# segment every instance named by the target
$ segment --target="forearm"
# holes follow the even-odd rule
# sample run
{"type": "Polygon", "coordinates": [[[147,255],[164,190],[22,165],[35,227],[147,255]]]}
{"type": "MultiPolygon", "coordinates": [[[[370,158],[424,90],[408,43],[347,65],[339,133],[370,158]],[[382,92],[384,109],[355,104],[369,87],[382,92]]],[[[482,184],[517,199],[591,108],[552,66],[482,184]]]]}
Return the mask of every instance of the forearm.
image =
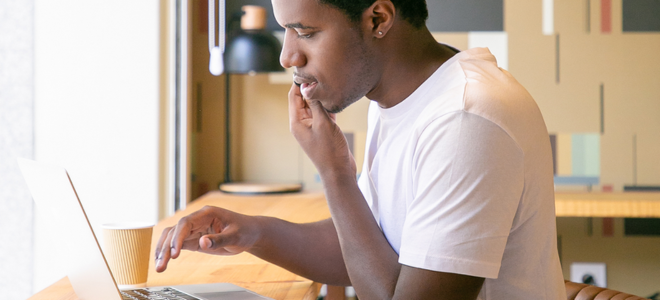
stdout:
{"type": "Polygon", "coordinates": [[[319,171],[325,188],[325,192],[348,274],[351,282],[361,299],[389,299],[393,297],[401,268],[398,262],[398,256],[388,243],[375,220],[357,185],[355,161],[349,150],[344,134],[334,121],[334,115],[330,114],[319,100],[305,100],[297,86],[293,84],[289,94],[289,115],[291,132],[319,171]]]}
{"type": "Polygon", "coordinates": [[[391,247],[374,219],[371,211],[358,187],[354,176],[343,176],[335,174],[322,175],[326,195],[332,216],[338,235],[343,255],[352,284],[361,299],[392,299],[401,268],[398,262],[398,255],[391,247]]]}
{"type": "Polygon", "coordinates": [[[268,217],[256,217],[260,228],[260,237],[257,243],[248,251],[254,255],[304,277],[322,283],[347,286],[351,284],[347,273],[333,222],[329,219],[313,223],[300,224],[288,222],[280,219],[268,217]]]}

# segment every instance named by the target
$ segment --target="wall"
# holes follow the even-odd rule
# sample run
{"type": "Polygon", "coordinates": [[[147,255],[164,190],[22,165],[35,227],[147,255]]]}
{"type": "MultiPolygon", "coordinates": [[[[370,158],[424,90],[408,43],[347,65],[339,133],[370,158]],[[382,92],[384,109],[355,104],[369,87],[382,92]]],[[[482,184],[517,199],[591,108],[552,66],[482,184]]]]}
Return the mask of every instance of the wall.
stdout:
{"type": "MultiPolygon", "coordinates": [[[[225,75],[215,77],[208,71],[209,55],[208,46],[207,1],[196,0],[191,2],[190,10],[191,22],[190,34],[191,44],[191,90],[192,96],[191,101],[192,108],[191,121],[192,125],[190,129],[191,145],[190,153],[191,157],[191,199],[195,199],[209,190],[217,190],[218,184],[224,180],[225,160],[225,151],[224,147],[225,141],[224,123],[225,117],[225,75]]],[[[236,94],[241,92],[236,80],[234,80],[236,94]]]]}
{"type": "Polygon", "coordinates": [[[646,236],[624,236],[623,218],[614,219],[614,236],[604,236],[603,231],[603,218],[557,218],[557,226],[560,248],[560,253],[564,278],[570,279],[570,265],[575,262],[600,262],[606,264],[608,288],[623,291],[640,296],[647,297],[660,291],[660,252],[660,237],[646,236]]]}
{"type": "MultiPolygon", "coordinates": [[[[290,75],[257,74],[253,76],[245,75],[231,75],[231,115],[232,141],[231,180],[236,181],[267,182],[302,182],[306,190],[318,190],[322,188],[315,168],[289,132],[287,94],[292,83],[290,75]]],[[[191,100],[193,107],[191,134],[193,142],[191,152],[193,181],[191,191],[193,200],[207,191],[217,189],[218,184],[225,180],[225,126],[225,75],[215,77],[208,72],[208,41],[206,17],[206,1],[193,1],[191,9],[192,57],[192,96],[191,100]]],[[[338,122],[344,131],[354,133],[355,141],[355,158],[361,168],[366,133],[366,113],[369,100],[363,99],[338,115],[338,122]]]]}
{"type": "Polygon", "coordinates": [[[510,70],[535,98],[543,113],[548,129],[552,133],[590,132],[599,133],[601,129],[600,112],[600,85],[604,85],[604,131],[601,137],[601,185],[611,185],[620,192],[625,184],[660,185],[660,162],[654,154],[660,152],[660,87],[656,82],[660,75],[660,58],[656,54],[660,46],[660,32],[640,33],[622,32],[622,0],[612,0],[612,33],[601,32],[600,1],[555,1],[555,35],[542,35],[540,29],[542,7],[540,1],[508,0],[505,6],[505,27],[509,35],[510,70]],[[556,81],[556,43],[559,39],[559,82],[556,81]],[[633,161],[633,138],[637,136],[637,162],[633,161]]]}
{"type": "MultiPolygon", "coordinates": [[[[660,161],[657,157],[660,147],[660,86],[656,84],[660,75],[660,58],[656,54],[660,48],[660,32],[638,33],[622,32],[621,0],[612,0],[612,29],[610,33],[602,33],[600,1],[554,1],[555,35],[541,35],[541,1],[509,0],[505,3],[505,28],[509,35],[510,70],[535,98],[541,109],[550,133],[600,132],[600,84],[604,85],[604,131],[600,138],[601,185],[611,185],[619,192],[625,184],[641,184],[658,185],[660,181],[660,161]],[[636,134],[638,142],[637,165],[633,160],[633,138],[636,134]],[[557,40],[559,40],[559,75],[557,71],[557,40]]],[[[570,265],[574,262],[605,262],[607,267],[608,287],[643,296],[649,296],[660,291],[660,255],[657,250],[660,245],[660,237],[623,237],[623,219],[615,219],[614,237],[604,237],[602,233],[602,218],[558,218],[557,223],[564,278],[570,278],[570,265]]]]}
{"type": "MultiPolygon", "coordinates": [[[[241,160],[242,177],[246,180],[267,181],[279,180],[288,181],[302,181],[307,189],[313,190],[322,188],[317,175],[318,173],[311,162],[304,153],[289,131],[288,114],[288,92],[292,84],[269,84],[269,76],[262,75],[244,78],[244,95],[242,103],[242,117],[243,121],[241,131],[243,160],[241,160]]],[[[366,135],[366,116],[369,100],[365,98],[360,100],[341,113],[337,115],[337,122],[345,133],[354,133],[354,154],[358,168],[362,166],[364,146],[366,135]]]]}
{"type": "MultiPolygon", "coordinates": [[[[660,87],[656,82],[660,76],[660,33],[625,33],[621,31],[621,0],[612,0],[612,33],[600,32],[600,0],[555,0],[555,26],[553,35],[544,35],[542,31],[542,0],[505,0],[504,5],[504,28],[508,42],[508,69],[534,96],[543,114],[550,133],[565,133],[600,132],[600,85],[604,84],[604,133],[601,137],[601,183],[620,191],[625,184],[660,184],[660,162],[657,158],[660,148],[660,87]],[[637,135],[637,175],[632,174],[634,169],[632,139],[637,135]],[[557,71],[557,35],[559,35],[559,75],[557,71]]],[[[232,112],[234,135],[234,155],[235,177],[241,180],[267,181],[284,180],[301,180],[310,189],[321,188],[314,169],[288,131],[287,94],[290,87],[290,75],[276,76],[237,76],[232,87],[232,112]]],[[[559,218],[558,223],[565,279],[569,277],[570,263],[580,261],[599,261],[607,263],[610,287],[645,296],[660,290],[658,269],[660,257],[657,251],[660,238],[622,237],[620,220],[616,220],[618,236],[610,238],[586,234],[586,220],[578,218],[559,218]]],[[[356,160],[361,161],[366,125],[366,111],[368,100],[363,99],[338,115],[338,122],[343,131],[355,134],[356,160]]],[[[468,48],[471,39],[468,32],[436,32],[436,39],[462,49],[468,48]]],[[[201,32],[199,44],[203,50],[193,60],[198,61],[200,74],[207,74],[206,36],[201,32]]],[[[212,105],[221,105],[220,94],[208,95],[206,87],[202,101],[205,109],[212,105]]],[[[221,155],[222,145],[216,143],[215,148],[198,146],[198,153],[221,155]]],[[[205,166],[200,154],[197,165],[200,174],[205,166]]],[[[218,111],[212,115],[217,119],[222,118],[223,112],[218,111]]],[[[221,131],[206,135],[222,137],[221,131]]],[[[210,181],[222,179],[222,175],[217,175],[210,181]]],[[[215,163],[214,168],[222,168],[222,163],[215,163]]]]}
{"type": "MultiPolygon", "coordinates": [[[[612,1],[612,32],[601,32],[601,2],[596,0],[574,1],[554,0],[554,32],[550,36],[542,33],[542,1],[509,0],[504,2],[504,38],[508,40],[508,69],[534,96],[543,112],[550,134],[601,133],[601,85],[603,93],[603,131],[600,137],[600,184],[593,187],[597,190],[609,185],[616,191],[622,190],[624,185],[660,185],[660,160],[655,159],[655,153],[660,152],[660,86],[654,83],[660,76],[660,57],[654,54],[660,47],[660,32],[622,32],[622,0],[612,1]]],[[[267,181],[277,177],[287,180],[301,180],[311,187],[318,187],[313,169],[306,165],[305,158],[298,158],[298,150],[285,127],[260,128],[261,119],[265,116],[279,124],[286,123],[286,94],[290,81],[277,80],[275,85],[258,76],[235,78],[244,88],[233,88],[233,117],[237,124],[233,129],[237,130],[234,155],[237,179],[267,181]]],[[[438,40],[464,49],[468,47],[472,35],[480,33],[456,32],[440,32],[435,35],[438,40]]],[[[353,133],[358,147],[361,134],[366,131],[366,125],[344,129],[353,133]]],[[[199,53],[200,74],[206,73],[207,53],[199,53]]],[[[205,44],[205,32],[200,32],[199,46],[205,44]]],[[[209,186],[213,186],[222,179],[216,177],[209,186]]],[[[340,123],[353,118],[340,116],[340,123]]],[[[212,93],[210,85],[204,84],[205,89],[212,93]]],[[[223,116],[221,111],[214,116],[223,116]]]]}
{"type": "Polygon", "coordinates": [[[0,5],[0,55],[0,242],[0,282],[0,288],[3,292],[2,299],[12,300],[25,299],[32,294],[33,224],[33,205],[15,160],[16,157],[32,158],[34,152],[33,129],[33,92],[34,78],[33,65],[34,43],[33,38],[34,2],[21,0],[1,0],[0,5]]]}

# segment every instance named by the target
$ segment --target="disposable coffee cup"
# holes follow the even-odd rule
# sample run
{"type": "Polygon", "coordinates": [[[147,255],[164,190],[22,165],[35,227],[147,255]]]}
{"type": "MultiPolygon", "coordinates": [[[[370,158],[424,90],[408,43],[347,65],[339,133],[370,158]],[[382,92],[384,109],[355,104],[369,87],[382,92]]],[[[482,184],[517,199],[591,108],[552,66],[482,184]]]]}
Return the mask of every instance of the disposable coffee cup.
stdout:
{"type": "Polygon", "coordinates": [[[141,223],[110,223],[108,224],[103,224],[104,250],[105,257],[112,272],[114,278],[117,284],[120,289],[140,288],[146,286],[148,274],[149,258],[153,226],[153,224],[141,223]]]}

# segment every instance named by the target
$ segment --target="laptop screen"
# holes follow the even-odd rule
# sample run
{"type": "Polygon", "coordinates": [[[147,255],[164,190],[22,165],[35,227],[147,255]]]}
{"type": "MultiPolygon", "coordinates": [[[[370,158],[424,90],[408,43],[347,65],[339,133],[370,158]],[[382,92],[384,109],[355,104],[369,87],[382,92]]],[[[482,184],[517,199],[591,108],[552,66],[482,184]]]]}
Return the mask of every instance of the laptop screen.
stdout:
{"type": "Polygon", "coordinates": [[[65,250],[60,252],[66,257],[54,257],[51,259],[59,261],[67,272],[68,277],[79,299],[117,300],[122,299],[84,210],[66,170],[60,167],[24,159],[18,159],[18,163],[36,204],[40,210],[48,212],[48,234],[54,237],[57,244],[52,246],[65,250]]]}

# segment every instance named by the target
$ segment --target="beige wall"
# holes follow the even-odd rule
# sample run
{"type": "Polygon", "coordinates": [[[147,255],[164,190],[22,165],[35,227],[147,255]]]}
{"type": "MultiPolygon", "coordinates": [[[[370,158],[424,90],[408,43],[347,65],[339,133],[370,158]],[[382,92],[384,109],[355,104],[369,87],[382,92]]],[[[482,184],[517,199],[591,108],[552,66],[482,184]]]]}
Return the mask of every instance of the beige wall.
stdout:
{"type": "MultiPolygon", "coordinates": [[[[206,23],[201,24],[199,19],[201,6],[206,5],[206,1],[192,1],[190,8],[191,21],[190,38],[192,42],[190,53],[192,61],[191,65],[192,79],[190,84],[191,92],[190,104],[193,108],[191,112],[191,128],[189,128],[191,143],[190,149],[192,178],[191,189],[191,199],[195,199],[207,191],[212,190],[217,190],[217,185],[224,180],[225,158],[224,142],[225,138],[224,128],[225,112],[225,75],[218,77],[211,75],[208,69],[209,54],[208,49],[208,40],[206,23]]],[[[237,84],[234,90],[238,96],[240,92],[237,84]]]]}
{"type": "Polygon", "coordinates": [[[563,273],[565,279],[570,279],[570,265],[575,262],[601,262],[606,264],[608,288],[614,289],[645,297],[660,291],[660,238],[656,237],[624,237],[623,219],[614,219],[614,236],[610,237],[603,236],[603,218],[557,218],[557,224],[563,273]],[[592,234],[589,233],[589,228],[592,228],[592,234]]]}
{"type": "MultiPolygon", "coordinates": [[[[541,32],[541,1],[507,0],[505,4],[505,26],[509,40],[509,70],[534,96],[544,116],[550,133],[600,132],[600,84],[605,86],[605,131],[601,138],[601,184],[612,184],[615,190],[622,190],[624,185],[633,183],[633,136],[637,136],[637,184],[660,184],[660,160],[655,157],[660,151],[660,85],[656,83],[660,75],[660,57],[656,53],[660,47],[660,33],[621,33],[621,0],[613,0],[613,33],[600,34],[599,21],[600,1],[591,0],[591,31],[587,33],[587,7],[585,1],[555,0],[556,33],[560,35],[560,83],[555,81],[555,36],[544,36],[541,32]]],[[[271,84],[266,75],[249,76],[234,75],[232,116],[234,121],[234,179],[254,181],[301,180],[309,187],[319,188],[313,167],[300,150],[288,131],[286,97],[290,82],[271,84]]],[[[203,87],[203,132],[196,133],[197,151],[194,161],[204,162],[205,169],[194,163],[198,181],[203,180],[213,186],[222,179],[223,111],[224,79],[211,76],[207,70],[206,34],[196,34],[194,52],[194,90],[200,82],[203,87]]],[[[354,132],[356,139],[356,149],[362,149],[366,128],[364,118],[368,101],[363,101],[338,116],[338,122],[346,132],[354,132]]],[[[467,33],[436,33],[437,40],[465,49],[467,45],[467,33]]],[[[359,162],[362,154],[356,151],[359,162]]]]}
{"type": "MultiPolygon", "coordinates": [[[[242,75],[231,75],[231,107],[232,149],[231,176],[233,181],[274,182],[303,182],[306,190],[318,190],[322,188],[317,175],[317,171],[289,132],[287,94],[292,84],[291,77],[286,75],[273,77],[268,74],[258,74],[254,76],[242,75]]],[[[193,180],[191,191],[193,200],[208,190],[217,189],[217,184],[224,180],[225,135],[224,131],[225,75],[218,77],[212,76],[208,70],[208,41],[204,26],[199,25],[200,5],[205,5],[205,1],[197,1],[192,4],[192,80],[192,94],[191,101],[193,106],[191,135],[192,141],[191,153],[193,180]]],[[[366,135],[366,116],[369,100],[362,99],[337,116],[337,122],[344,131],[353,133],[355,137],[355,157],[360,169],[362,160],[366,135]]]]}
{"type": "MultiPolygon", "coordinates": [[[[555,36],[543,36],[541,29],[541,1],[505,0],[505,27],[509,41],[509,71],[527,88],[537,101],[551,133],[600,132],[600,83],[605,84],[605,132],[601,139],[601,179],[603,184],[612,184],[616,190],[621,190],[624,184],[632,184],[632,136],[636,134],[638,142],[638,184],[660,184],[660,120],[660,56],[656,55],[660,47],[660,34],[622,33],[620,15],[621,0],[613,0],[613,33],[600,34],[599,1],[591,0],[591,32],[587,32],[586,1],[555,0],[555,24],[561,47],[560,84],[555,81],[555,36]]],[[[279,80],[274,85],[267,75],[233,76],[232,90],[234,142],[234,179],[252,181],[303,181],[307,189],[320,189],[316,171],[288,131],[287,96],[291,81],[279,80]]],[[[570,263],[594,261],[607,263],[610,287],[645,296],[660,290],[660,254],[656,250],[660,244],[660,238],[631,238],[622,236],[622,220],[617,220],[617,236],[610,238],[586,234],[586,218],[559,218],[558,224],[564,273],[568,279],[570,263]]],[[[223,111],[224,79],[211,76],[207,69],[208,57],[206,35],[193,29],[197,34],[194,41],[193,89],[200,82],[203,86],[202,108],[203,130],[195,133],[193,170],[196,176],[196,185],[205,184],[212,190],[223,177],[223,111]]],[[[368,100],[363,99],[337,116],[343,131],[355,133],[356,159],[360,168],[363,156],[368,100]]],[[[467,33],[443,33],[435,35],[438,40],[463,49],[467,48],[467,33]]],[[[599,232],[600,219],[594,219],[594,232],[599,232]]]]}
{"type": "MultiPolygon", "coordinates": [[[[241,101],[241,111],[237,112],[242,120],[237,136],[241,139],[240,144],[241,162],[237,178],[242,180],[264,182],[293,181],[300,181],[304,183],[306,189],[321,189],[317,171],[289,132],[287,95],[292,83],[285,83],[271,84],[268,75],[257,75],[255,76],[241,76],[243,87],[243,97],[241,101]]],[[[352,132],[355,136],[355,156],[357,164],[361,166],[366,136],[366,117],[369,99],[362,99],[337,116],[337,122],[344,132],[352,132]]]]}

